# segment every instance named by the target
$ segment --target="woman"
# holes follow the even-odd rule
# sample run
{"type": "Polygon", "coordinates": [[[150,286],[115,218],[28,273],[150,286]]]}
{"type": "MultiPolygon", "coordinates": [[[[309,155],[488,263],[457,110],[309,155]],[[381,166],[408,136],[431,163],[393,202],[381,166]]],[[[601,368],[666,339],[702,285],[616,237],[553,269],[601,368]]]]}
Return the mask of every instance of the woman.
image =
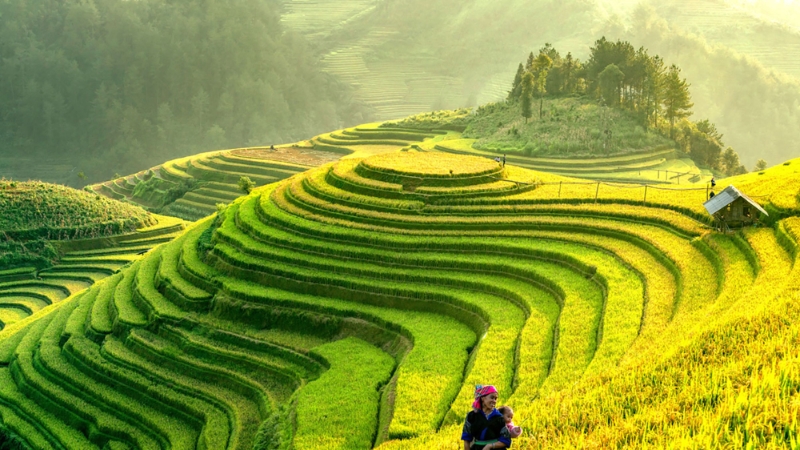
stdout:
{"type": "Polygon", "coordinates": [[[475,398],[472,411],[468,413],[464,425],[461,439],[464,443],[464,450],[491,450],[507,448],[511,446],[511,438],[503,416],[495,407],[497,403],[498,395],[496,388],[490,385],[486,386],[478,385],[475,391],[475,398]]]}

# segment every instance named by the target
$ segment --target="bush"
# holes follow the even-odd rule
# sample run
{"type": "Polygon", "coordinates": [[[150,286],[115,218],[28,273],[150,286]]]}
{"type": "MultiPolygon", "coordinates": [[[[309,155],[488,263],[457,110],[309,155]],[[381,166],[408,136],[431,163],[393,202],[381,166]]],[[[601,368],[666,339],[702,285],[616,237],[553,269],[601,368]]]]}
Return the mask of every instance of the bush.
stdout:
{"type": "Polygon", "coordinates": [[[240,190],[246,194],[248,194],[252,191],[256,184],[247,176],[241,176],[238,181],[238,186],[240,190]]]}
{"type": "Polygon", "coordinates": [[[23,243],[15,241],[0,242],[0,267],[5,268],[9,268],[26,265],[31,265],[40,270],[46,268],[51,267],[58,258],[58,252],[50,242],[46,240],[35,240],[23,243]]]}

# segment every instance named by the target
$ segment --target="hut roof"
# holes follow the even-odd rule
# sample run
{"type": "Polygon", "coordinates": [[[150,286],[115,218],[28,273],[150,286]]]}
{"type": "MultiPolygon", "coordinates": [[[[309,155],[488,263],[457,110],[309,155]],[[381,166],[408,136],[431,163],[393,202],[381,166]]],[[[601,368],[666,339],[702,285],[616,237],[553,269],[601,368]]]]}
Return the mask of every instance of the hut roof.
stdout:
{"type": "Polygon", "coordinates": [[[727,187],[718,194],[704,203],[704,206],[708,212],[708,213],[712,215],[730,204],[738,198],[742,198],[762,213],[768,216],[768,213],[757,203],[733,186],[732,185],[727,187]]]}

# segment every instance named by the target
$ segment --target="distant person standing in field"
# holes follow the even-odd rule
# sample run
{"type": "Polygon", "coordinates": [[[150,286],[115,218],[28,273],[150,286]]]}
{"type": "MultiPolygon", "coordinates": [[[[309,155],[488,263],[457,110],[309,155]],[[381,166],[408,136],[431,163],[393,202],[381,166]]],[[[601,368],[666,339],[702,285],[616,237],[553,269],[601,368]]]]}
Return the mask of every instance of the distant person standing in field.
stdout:
{"type": "Polygon", "coordinates": [[[490,450],[507,448],[511,446],[511,436],[504,417],[496,408],[498,393],[495,387],[491,385],[477,385],[474,397],[473,410],[468,413],[463,427],[461,440],[464,444],[464,450],[490,450]]]}
{"type": "Polygon", "coordinates": [[[504,167],[506,163],[506,154],[503,154],[502,159],[502,166],[504,167]]]}

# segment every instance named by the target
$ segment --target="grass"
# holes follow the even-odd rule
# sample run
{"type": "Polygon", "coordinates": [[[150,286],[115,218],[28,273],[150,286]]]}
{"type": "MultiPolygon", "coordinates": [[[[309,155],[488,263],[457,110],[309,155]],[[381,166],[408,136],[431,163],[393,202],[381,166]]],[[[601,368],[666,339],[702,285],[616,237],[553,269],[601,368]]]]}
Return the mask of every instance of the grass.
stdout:
{"type": "MultiPolygon", "coordinates": [[[[445,277],[453,277],[453,275],[433,275],[431,268],[447,267],[451,270],[460,267],[488,272],[481,277],[486,283],[493,279],[488,273],[503,273],[538,274],[541,279],[558,280],[563,279],[564,274],[560,274],[558,269],[551,268],[543,275],[539,272],[550,266],[538,264],[530,264],[520,267],[520,263],[513,260],[507,261],[497,256],[479,256],[475,254],[463,258],[456,255],[444,255],[433,253],[415,252],[412,256],[400,256],[391,251],[385,250],[360,249],[356,251],[352,246],[333,243],[327,243],[323,246],[316,244],[313,240],[261,226],[252,219],[252,213],[245,207],[238,211],[239,223],[245,224],[258,234],[259,239],[268,239],[269,244],[290,248],[302,248],[318,254],[323,253],[377,262],[391,260],[405,267],[430,267],[425,271],[428,276],[434,276],[438,278],[437,284],[445,283],[445,277]]],[[[484,241],[472,240],[470,244],[477,253],[483,248],[512,253],[516,247],[520,253],[530,252],[531,244],[536,247],[536,241],[507,241],[496,239],[484,241]]],[[[567,291],[570,305],[574,302],[581,302],[584,295],[573,288],[586,283],[579,278],[567,278],[563,282],[557,281],[567,291]]],[[[234,237],[235,231],[229,231],[224,225],[216,232],[227,242],[234,240],[239,248],[256,248],[258,244],[252,241],[241,241],[241,237],[234,237]]],[[[627,294],[631,290],[618,284],[618,275],[611,282],[618,291],[621,297],[636,299],[636,294],[627,294]]],[[[545,329],[552,330],[555,320],[550,308],[550,313],[545,314],[551,324],[545,329]]],[[[496,285],[513,286],[515,281],[497,279],[496,285]]],[[[381,278],[392,277],[390,270],[384,266],[381,278]]],[[[258,252],[258,259],[275,259],[266,253],[258,252]]],[[[636,308],[629,309],[627,314],[641,315],[641,303],[637,314],[636,308]]],[[[538,244],[546,252],[549,248],[552,256],[552,242],[546,245],[538,244]]],[[[568,329],[579,334],[584,327],[579,325],[568,329]]],[[[462,286],[468,286],[472,283],[466,278],[458,282],[462,286]]],[[[536,301],[528,301],[528,307],[533,309],[538,306],[536,301]]],[[[426,241],[415,240],[418,246],[425,247],[426,241]]],[[[330,273],[341,269],[327,268],[325,272],[330,273]]],[[[577,248],[571,252],[576,256],[582,252],[577,248]]],[[[270,247],[269,254],[275,253],[275,247],[270,247]]],[[[523,285],[516,290],[531,289],[523,285]]],[[[624,333],[625,327],[620,326],[617,330],[624,333]]],[[[314,265],[314,262],[304,262],[305,266],[314,265]]],[[[587,291],[591,293],[592,287],[583,287],[587,291]]],[[[442,249],[447,248],[439,244],[438,248],[442,249]]],[[[612,261],[603,261],[607,266],[612,261]]],[[[594,301],[598,302],[600,298],[596,297],[594,301]]],[[[572,313],[568,313],[567,317],[572,317],[572,313]]],[[[631,332],[635,336],[636,328],[631,332]]],[[[416,275],[420,280],[423,275],[416,275]]],[[[594,310],[599,311],[597,304],[594,310]]],[[[559,249],[559,253],[563,253],[563,249],[559,249]]],[[[365,274],[363,269],[358,272],[365,274]]],[[[631,334],[630,326],[627,333],[631,334]]],[[[594,258],[603,258],[599,255],[594,258]]],[[[576,318],[582,315],[577,313],[576,318]]],[[[286,263],[285,259],[279,261],[286,263]]]]}
{"type": "Polygon", "coordinates": [[[595,102],[580,98],[545,99],[543,107],[544,115],[541,119],[537,115],[526,123],[516,103],[496,103],[479,107],[464,133],[465,138],[477,138],[476,148],[493,151],[540,156],[556,157],[602,156],[633,152],[663,146],[673,147],[674,143],[656,133],[644,130],[627,112],[612,108],[598,106],[595,102]],[[606,128],[610,130],[612,138],[607,141],[603,132],[606,128]]]}
{"type": "Polygon", "coordinates": [[[116,367],[125,381],[142,387],[143,398],[154,398],[171,405],[184,414],[189,414],[205,425],[202,433],[204,439],[208,444],[223,447],[228,443],[232,432],[232,410],[217,398],[223,389],[210,383],[191,378],[186,372],[177,372],[162,364],[155,364],[145,357],[144,352],[134,353],[119,340],[113,337],[106,340],[102,349],[102,357],[116,367]],[[157,385],[148,380],[159,380],[157,385]]]}
{"type": "Polygon", "coordinates": [[[53,249],[58,248],[59,260],[56,265],[39,271],[34,267],[25,267],[5,270],[6,276],[0,278],[0,299],[7,307],[2,320],[7,325],[30,317],[34,319],[42,309],[62,301],[116,272],[123,266],[141,257],[142,253],[163,242],[171,240],[175,233],[184,227],[184,221],[162,216],[148,215],[153,224],[139,228],[132,232],[106,236],[58,241],[49,244],[53,249]]]}

